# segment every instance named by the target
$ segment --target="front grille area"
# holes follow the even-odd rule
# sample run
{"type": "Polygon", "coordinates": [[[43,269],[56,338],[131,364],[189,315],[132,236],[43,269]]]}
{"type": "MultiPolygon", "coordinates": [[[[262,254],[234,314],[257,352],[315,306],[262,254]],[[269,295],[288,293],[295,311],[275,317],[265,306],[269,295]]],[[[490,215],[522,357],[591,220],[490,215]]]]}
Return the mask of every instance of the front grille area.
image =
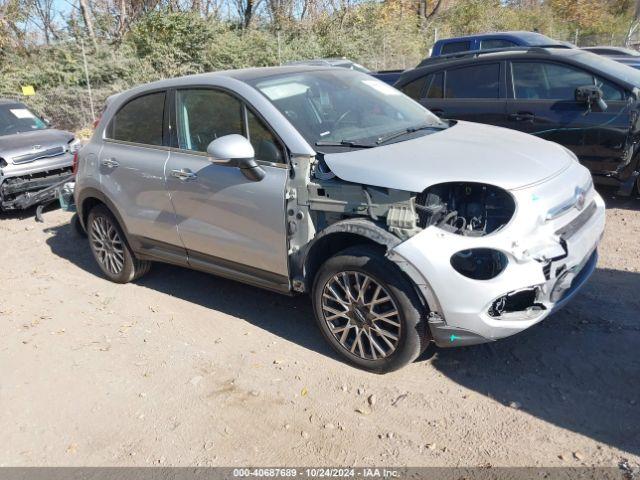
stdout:
{"type": "Polygon", "coordinates": [[[38,160],[44,158],[48,158],[57,156],[65,153],[65,149],[62,145],[57,147],[54,147],[43,150],[22,155],[12,158],[12,163],[17,164],[21,164],[30,162],[38,160]]]}
{"type": "Polygon", "coordinates": [[[564,239],[570,238],[586,224],[589,220],[596,212],[597,209],[595,201],[593,201],[575,218],[570,222],[555,232],[559,236],[564,239]]]}

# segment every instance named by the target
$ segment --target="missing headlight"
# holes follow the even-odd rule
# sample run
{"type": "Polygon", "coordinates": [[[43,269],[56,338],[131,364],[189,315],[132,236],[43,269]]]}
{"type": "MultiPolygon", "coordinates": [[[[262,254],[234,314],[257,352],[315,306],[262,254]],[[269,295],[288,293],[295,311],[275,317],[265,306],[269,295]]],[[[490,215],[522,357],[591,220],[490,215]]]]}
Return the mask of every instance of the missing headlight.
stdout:
{"type": "Polygon", "coordinates": [[[508,260],[505,254],[496,250],[483,248],[460,251],[452,256],[450,262],[453,268],[459,273],[469,278],[476,280],[488,280],[494,278],[502,272],[507,266],[508,260]]]}
{"type": "Polygon", "coordinates": [[[483,236],[498,230],[506,225],[511,219],[515,211],[515,203],[513,197],[503,189],[487,184],[467,182],[457,182],[434,185],[418,195],[416,199],[416,207],[420,222],[420,227],[424,228],[434,225],[457,234],[473,236],[483,236]]]}

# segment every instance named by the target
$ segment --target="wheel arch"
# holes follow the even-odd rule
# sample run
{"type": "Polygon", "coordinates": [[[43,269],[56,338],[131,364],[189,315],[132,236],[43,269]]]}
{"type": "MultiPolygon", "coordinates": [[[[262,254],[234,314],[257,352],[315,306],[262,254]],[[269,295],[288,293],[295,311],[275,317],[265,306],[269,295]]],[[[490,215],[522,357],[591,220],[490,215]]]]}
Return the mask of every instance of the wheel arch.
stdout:
{"type": "Polygon", "coordinates": [[[384,255],[392,248],[400,243],[400,239],[377,224],[367,219],[347,219],[335,223],[324,229],[310,242],[299,256],[295,266],[294,279],[301,279],[303,291],[310,291],[317,271],[324,261],[341,251],[356,245],[370,245],[380,249],[380,252],[384,255]]]}
{"type": "Polygon", "coordinates": [[[114,215],[120,226],[125,236],[125,240],[134,252],[138,250],[136,247],[138,246],[137,242],[133,241],[121,216],[117,208],[111,200],[99,190],[92,188],[84,188],[78,197],[76,205],[79,220],[84,230],[87,231],[87,221],[90,210],[98,205],[103,205],[114,215]]]}

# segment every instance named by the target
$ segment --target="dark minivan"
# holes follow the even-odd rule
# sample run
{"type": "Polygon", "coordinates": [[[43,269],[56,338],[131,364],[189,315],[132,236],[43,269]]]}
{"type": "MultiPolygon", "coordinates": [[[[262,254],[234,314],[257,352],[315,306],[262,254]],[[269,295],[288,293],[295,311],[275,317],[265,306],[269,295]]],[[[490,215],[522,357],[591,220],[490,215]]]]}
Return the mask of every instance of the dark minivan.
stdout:
{"type": "Polygon", "coordinates": [[[619,186],[621,194],[631,194],[638,182],[640,133],[638,120],[639,116],[640,72],[618,62],[579,49],[553,48],[522,48],[486,53],[476,52],[453,58],[434,58],[424,66],[404,73],[395,86],[443,118],[473,121],[519,130],[563,145],[575,153],[582,164],[589,168],[598,183],[619,186]]]}

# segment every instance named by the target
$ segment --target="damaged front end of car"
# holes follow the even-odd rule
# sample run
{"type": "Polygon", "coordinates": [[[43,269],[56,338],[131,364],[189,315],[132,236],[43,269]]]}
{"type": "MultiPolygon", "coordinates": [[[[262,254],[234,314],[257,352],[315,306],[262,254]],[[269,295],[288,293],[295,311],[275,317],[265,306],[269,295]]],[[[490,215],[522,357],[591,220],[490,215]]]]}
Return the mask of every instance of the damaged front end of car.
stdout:
{"type": "Polygon", "coordinates": [[[514,334],[538,322],[567,302],[594,270],[597,257],[595,249],[604,227],[604,204],[593,188],[588,171],[575,162],[552,180],[520,188],[506,189],[485,182],[463,181],[445,181],[416,192],[357,183],[340,179],[330,170],[320,154],[316,157],[295,157],[287,195],[287,221],[293,289],[300,292],[308,291],[319,260],[357,241],[375,244],[412,280],[422,299],[432,338],[440,346],[460,346],[487,342],[514,334]],[[578,186],[567,190],[567,182],[578,186]]]}

